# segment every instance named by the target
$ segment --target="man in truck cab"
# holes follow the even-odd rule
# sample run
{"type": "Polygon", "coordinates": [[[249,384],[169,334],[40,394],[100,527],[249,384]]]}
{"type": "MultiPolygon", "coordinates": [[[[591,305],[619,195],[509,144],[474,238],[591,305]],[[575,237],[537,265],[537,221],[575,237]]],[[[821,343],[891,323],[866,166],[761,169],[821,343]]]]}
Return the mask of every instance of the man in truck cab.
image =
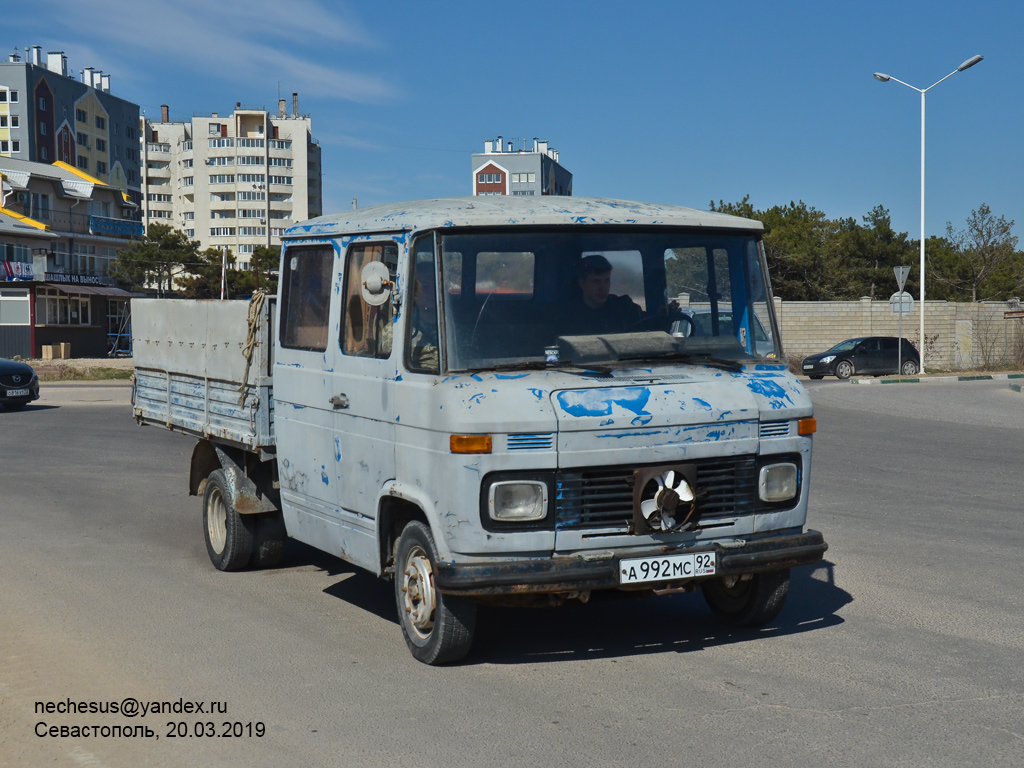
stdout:
{"type": "Polygon", "coordinates": [[[577,281],[580,293],[578,298],[571,305],[570,324],[574,333],[582,334],[624,333],[635,327],[641,319],[641,308],[627,295],[614,295],[610,293],[612,265],[604,255],[592,254],[581,258],[577,265],[577,281]]]}

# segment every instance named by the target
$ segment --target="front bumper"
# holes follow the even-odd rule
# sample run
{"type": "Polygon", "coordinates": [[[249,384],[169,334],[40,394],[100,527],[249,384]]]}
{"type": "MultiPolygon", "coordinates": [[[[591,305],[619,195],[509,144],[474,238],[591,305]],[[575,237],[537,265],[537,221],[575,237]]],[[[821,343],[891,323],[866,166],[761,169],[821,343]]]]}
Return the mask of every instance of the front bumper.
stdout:
{"type": "Polygon", "coordinates": [[[510,595],[577,592],[607,589],[647,589],[663,587],[680,582],[658,582],[622,587],[619,582],[619,563],[622,558],[683,554],[716,551],[718,564],[714,577],[781,570],[819,562],[828,548],[820,532],[811,530],[803,533],[763,537],[755,540],[703,543],[694,547],[673,546],[616,553],[604,551],[533,560],[496,561],[463,565],[443,562],[434,566],[436,588],[443,593],[456,596],[479,597],[494,595],[510,595]]]}

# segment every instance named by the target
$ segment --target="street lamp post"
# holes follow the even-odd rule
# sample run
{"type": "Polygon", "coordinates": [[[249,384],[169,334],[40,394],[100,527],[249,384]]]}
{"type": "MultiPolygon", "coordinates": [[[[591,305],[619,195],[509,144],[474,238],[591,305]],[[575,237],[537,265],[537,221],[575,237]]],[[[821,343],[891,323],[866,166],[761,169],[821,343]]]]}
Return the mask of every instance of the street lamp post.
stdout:
{"type": "Polygon", "coordinates": [[[920,295],[919,299],[920,309],[920,347],[919,351],[920,363],[920,373],[925,374],[925,344],[924,325],[925,303],[925,93],[958,72],[963,71],[982,61],[984,57],[980,55],[975,55],[962,63],[951,73],[927,88],[920,89],[887,74],[875,72],[873,77],[882,83],[892,80],[920,93],[921,99],[920,201],[920,295]]]}

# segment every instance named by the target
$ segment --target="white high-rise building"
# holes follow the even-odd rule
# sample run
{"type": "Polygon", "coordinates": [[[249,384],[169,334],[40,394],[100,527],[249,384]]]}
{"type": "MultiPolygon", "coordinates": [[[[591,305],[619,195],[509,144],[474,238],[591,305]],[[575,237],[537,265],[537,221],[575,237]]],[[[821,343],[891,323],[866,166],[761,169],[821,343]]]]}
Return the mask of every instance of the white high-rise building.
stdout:
{"type": "Polygon", "coordinates": [[[279,246],[281,233],[293,224],[322,214],[321,148],[311,134],[311,117],[298,114],[297,94],[293,94],[291,115],[287,113],[285,100],[281,98],[276,116],[263,109],[249,109],[237,104],[229,116],[193,117],[190,122],[171,122],[167,105],[162,106],[159,123],[142,117],[141,156],[144,224],[158,222],[183,230],[188,237],[200,242],[200,249],[228,247],[244,266],[257,246],[279,246]]]}

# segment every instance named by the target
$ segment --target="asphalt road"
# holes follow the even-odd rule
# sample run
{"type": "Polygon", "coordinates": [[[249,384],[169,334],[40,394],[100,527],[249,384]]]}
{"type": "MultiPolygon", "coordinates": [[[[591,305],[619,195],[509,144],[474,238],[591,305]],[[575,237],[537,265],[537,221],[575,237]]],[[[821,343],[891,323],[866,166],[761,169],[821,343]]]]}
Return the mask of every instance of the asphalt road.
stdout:
{"type": "Polygon", "coordinates": [[[475,651],[460,667],[428,668],[410,658],[396,622],[390,586],[304,546],[290,542],[284,566],[273,571],[226,574],[215,571],[205,555],[198,502],[186,494],[190,439],[132,423],[125,387],[45,385],[43,401],[21,412],[0,415],[0,765],[91,766],[507,766],[1020,766],[1024,760],[1024,539],[1019,494],[1024,397],[1000,382],[868,387],[812,382],[818,426],[812,475],[812,520],[831,546],[823,566],[795,571],[788,604],[774,625],[762,631],[722,630],[697,595],[593,602],[557,610],[482,610],[475,651]],[[216,702],[216,713],[149,714],[145,717],[37,712],[37,702],[120,701],[129,696],[144,702],[216,702]],[[36,736],[39,722],[50,726],[148,725],[158,738],[36,736]],[[171,736],[181,725],[193,734],[197,723],[214,722],[215,737],[171,736]],[[264,723],[265,736],[248,736],[249,724],[264,723]],[[244,735],[218,737],[236,721],[244,735]]]}

